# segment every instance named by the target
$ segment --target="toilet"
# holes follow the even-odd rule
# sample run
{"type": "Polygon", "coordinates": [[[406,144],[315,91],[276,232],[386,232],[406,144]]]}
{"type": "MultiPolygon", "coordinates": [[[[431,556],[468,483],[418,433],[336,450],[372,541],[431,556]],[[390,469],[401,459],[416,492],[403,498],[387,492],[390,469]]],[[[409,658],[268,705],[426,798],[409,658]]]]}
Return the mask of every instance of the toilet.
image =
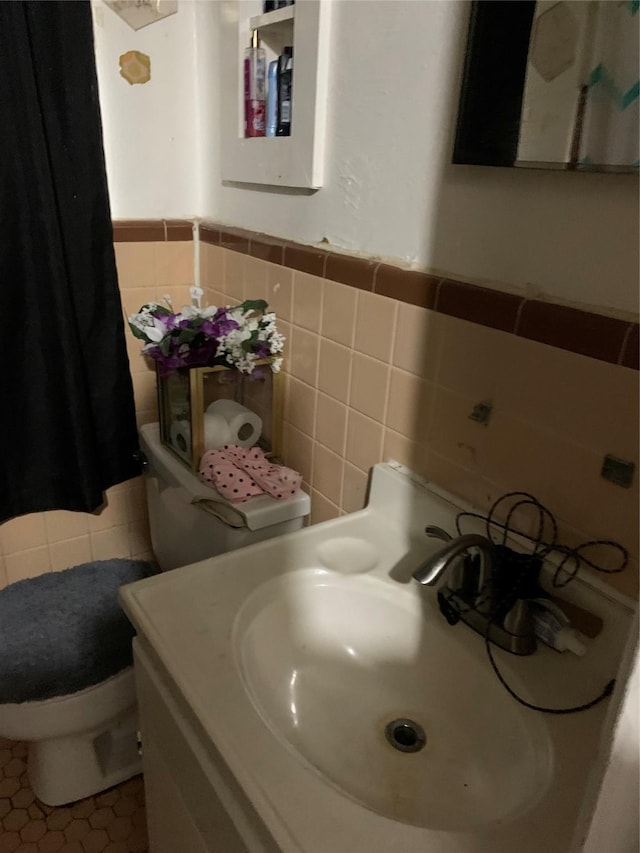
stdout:
{"type": "MultiPolygon", "coordinates": [[[[309,497],[302,491],[279,501],[267,495],[257,495],[240,504],[230,503],[200,481],[161,443],[158,423],[143,426],[140,431],[140,444],[143,455],[151,539],[158,566],[131,560],[112,560],[113,566],[90,564],[43,576],[63,603],[67,598],[66,590],[73,582],[91,588],[97,570],[112,572],[113,591],[108,594],[111,623],[105,624],[105,613],[91,610],[91,597],[83,615],[86,650],[74,647],[63,681],[72,685],[67,693],[41,698],[0,699],[0,737],[28,742],[28,774],[34,794],[44,803],[56,807],[97,793],[142,772],[137,737],[137,712],[129,636],[123,635],[122,612],[116,602],[117,585],[135,580],[157,570],[166,571],[299,529],[310,508],[309,497]],[[104,646],[92,649],[100,633],[107,638],[118,633],[126,659],[106,662],[120,668],[100,681],[85,672],[74,680],[79,662],[94,655],[99,665],[105,655],[104,646]],[[92,631],[91,619],[101,623],[92,631]]],[[[30,593],[38,577],[11,584],[20,594],[30,593]]],[[[24,657],[33,666],[33,648],[24,657]]],[[[0,665],[0,680],[6,679],[0,665]]],[[[106,654],[113,654],[110,644],[106,654]]]]}

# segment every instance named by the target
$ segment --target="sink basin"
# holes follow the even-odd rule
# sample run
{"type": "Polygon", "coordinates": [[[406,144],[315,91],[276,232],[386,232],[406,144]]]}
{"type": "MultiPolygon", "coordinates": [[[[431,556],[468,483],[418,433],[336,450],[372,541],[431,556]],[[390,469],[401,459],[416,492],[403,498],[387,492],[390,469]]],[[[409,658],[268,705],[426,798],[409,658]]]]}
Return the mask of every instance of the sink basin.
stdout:
{"type": "MultiPolygon", "coordinates": [[[[210,841],[202,850],[238,849],[221,841],[217,816],[223,810],[243,840],[242,850],[299,853],[560,853],[579,849],[574,840],[610,704],[605,701],[580,714],[540,714],[521,705],[504,689],[490,666],[482,638],[462,622],[450,627],[437,608],[436,590],[411,581],[412,572],[439,543],[424,536],[426,523],[454,531],[459,505],[407,471],[385,463],[374,467],[366,509],[142,581],[120,590],[121,601],[135,625],[138,645],[157,666],[157,684],[164,685],[182,740],[168,736],[162,709],[154,702],[141,710],[163,730],[157,745],[147,742],[145,762],[161,776],[158,811],[173,801],[164,771],[185,770],[184,802],[193,805],[210,841]]],[[[508,685],[526,700],[544,707],[565,708],[589,702],[615,672],[631,625],[632,608],[576,581],[573,601],[601,617],[605,627],[583,658],[543,647],[523,658],[495,648],[495,660],[508,685]]],[[[153,800],[154,776],[149,772],[148,795],[153,800]]]]}
{"type": "Polygon", "coordinates": [[[495,679],[487,678],[486,660],[460,641],[460,635],[433,614],[427,619],[420,598],[369,576],[340,574],[323,568],[311,568],[268,580],[253,592],[236,617],[233,642],[236,661],[252,703],[274,734],[334,786],[372,811],[405,823],[437,829],[462,831],[514,817],[534,806],[547,790],[552,774],[552,749],[547,729],[540,716],[516,704],[495,679]]]}

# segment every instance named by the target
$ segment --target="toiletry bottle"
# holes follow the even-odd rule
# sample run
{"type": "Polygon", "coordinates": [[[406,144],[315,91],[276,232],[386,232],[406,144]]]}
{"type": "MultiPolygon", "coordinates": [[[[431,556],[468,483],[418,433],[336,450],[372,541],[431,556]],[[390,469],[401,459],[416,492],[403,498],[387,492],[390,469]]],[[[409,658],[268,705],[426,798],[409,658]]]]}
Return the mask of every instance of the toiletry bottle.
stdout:
{"type": "Polygon", "coordinates": [[[582,657],[588,649],[581,635],[572,627],[568,618],[562,609],[546,598],[530,599],[531,613],[535,633],[538,638],[551,647],[560,652],[567,650],[582,657]]]}
{"type": "Polygon", "coordinates": [[[267,81],[267,104],[266,137],[276,137],[277,125],[278,82],[278,61],[275,60],[269,63],[267,81]]]}
{"type": "Polygon", "coordinates": [[[245,113],[244,129],[246,137],[265,137],[265,82],[266,60],[264,49],[259,47],[258,32],[253,30],[251,46],[245,50],[244,65],[244,91],[245,113]]]}
{"type": "Polygon", "coordinates": [[[277,125],[276,136],[289,136],[291,132],[292,106],[293,66],[293,46],[288,46],[284,48],[278,60],[278,84],[277,125]]]}

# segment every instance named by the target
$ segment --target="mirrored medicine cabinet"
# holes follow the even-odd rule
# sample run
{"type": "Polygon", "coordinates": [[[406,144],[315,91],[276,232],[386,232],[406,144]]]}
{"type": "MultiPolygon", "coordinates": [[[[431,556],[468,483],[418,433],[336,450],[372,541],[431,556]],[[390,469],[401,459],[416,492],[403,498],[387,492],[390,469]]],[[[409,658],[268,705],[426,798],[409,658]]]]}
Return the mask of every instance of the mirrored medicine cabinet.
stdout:
{"type": "Polygon", "coordinates": [[[639,61],[640,3],[636,0],[501,0],[476,0],[472,3],[453,158],[453,163],[585,171],[638,172],[639,61]]]}

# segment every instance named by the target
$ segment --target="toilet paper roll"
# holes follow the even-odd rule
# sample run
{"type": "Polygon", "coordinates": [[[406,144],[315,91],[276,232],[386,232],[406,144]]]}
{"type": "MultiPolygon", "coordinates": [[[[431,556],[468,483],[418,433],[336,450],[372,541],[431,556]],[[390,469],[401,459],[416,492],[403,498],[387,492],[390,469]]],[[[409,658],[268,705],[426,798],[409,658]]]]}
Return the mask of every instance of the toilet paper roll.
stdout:
{"type": "Polygon", "coordinates": [[[210,404],[207,409],[208,414],[220,416],[227,422],[231,438],[225,443],[233,444],[245,448],[249,448],[255,445],[259,439],[262,432],[262,420],[258,415],[240,404],[232,400],[217,400],[210,404]]]}
{"type": "Polygon", "coordinates": [[[191,433],[189,421],[183,420],[177,420],[172,423],[170,429],[170,441],[172,446],[187,462],[191,463],[191,433]]]}
{"type": "Polygon", "coordinates": [[[227,444],[233,443],[229,424],[223,415],[214,411],[207,410],[204,414],[204,450],[218,449],[227,444]]]}

